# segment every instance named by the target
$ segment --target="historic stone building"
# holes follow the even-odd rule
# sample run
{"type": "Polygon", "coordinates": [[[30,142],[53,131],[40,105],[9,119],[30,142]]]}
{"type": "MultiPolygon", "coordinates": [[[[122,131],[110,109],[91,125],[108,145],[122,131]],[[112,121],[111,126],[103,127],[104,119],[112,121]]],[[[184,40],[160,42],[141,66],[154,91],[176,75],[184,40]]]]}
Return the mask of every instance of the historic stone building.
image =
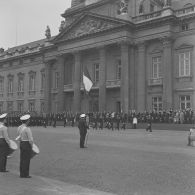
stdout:
{"type": "Polygon", "coordinates": [[[49,27],[46,32],[46,39],[41,40],[11,48],[5,51],[1,49],[0,54],[0,111],[4,110],[13,111],[17,110],[22,111],[28,110],[42,112],[60,112],[65,110],[74,112],[87,111],[118,111],[127,112],[130,110],[142,111],[156,109],[155,110],[195,108],[195,0],[190,0],[72,0],[71,8],[67,9],[62,15],[65,19],[59,29],[59,34],[54,37],[50,36],[49,27]],[[90,74],[94,84],[88,97],[85,94],[82,81],[83,66],[86,66],[90,74]]]}

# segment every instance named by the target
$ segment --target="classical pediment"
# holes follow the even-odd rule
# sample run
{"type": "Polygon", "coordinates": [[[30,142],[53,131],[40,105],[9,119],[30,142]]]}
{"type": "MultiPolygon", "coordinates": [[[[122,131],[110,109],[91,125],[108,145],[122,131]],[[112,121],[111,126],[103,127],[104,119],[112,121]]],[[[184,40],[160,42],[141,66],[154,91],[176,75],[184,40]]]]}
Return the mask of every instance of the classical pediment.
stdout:
{"type": "Polygon", "coordinates": [[[159,53],[163,52],[161,51],[163,50],[159,47],[155,47],[155,49],[154,47],[150,53],[152,54],[159,53]]]}
{"type": "Polygon", "coordinates": [[[73,39],[89,35],[94,34],[105,31],[120,27],[128,24],[128,22],[113,18],[105,16],[99,15],[92,13],[88,13],[83,15],[69,26],[62,31],[54,40],[54,42],[64,41],[73,39]]]}
{"type": "Polygon", "coordinates": [[[187,49],[195,47],[194,46],[190,44],[186,44],[184,43],[175,48],[175,50],[187,49]]]}

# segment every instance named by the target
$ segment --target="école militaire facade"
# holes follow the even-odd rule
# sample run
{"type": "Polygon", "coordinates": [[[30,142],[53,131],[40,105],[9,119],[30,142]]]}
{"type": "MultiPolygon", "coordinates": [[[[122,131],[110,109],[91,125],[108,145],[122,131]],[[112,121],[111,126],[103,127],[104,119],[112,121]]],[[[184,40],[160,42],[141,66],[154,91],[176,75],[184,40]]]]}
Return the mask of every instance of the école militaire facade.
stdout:
{"type": "Polygon", "coordinates": [[[61,24],[59,35],[52,37],[46,32],[47,38],[15,47],[9,49],[5,51],[1,48],[0,55],[0,112],[5,111],[19,111],[58,112],[68,111],[75,112],[100,112],[107,111],[122,112],[126,113],[130,110],[135,110],[138,112],[142,112],[146,110],[153,110],[184,109],[188,108],[195,109],[195,0],[92,0],[72,0],[71,8],[67,9],[62,15],[65,19],[61,24]],[[86,96],[82,81],[83,66],[86,66],[94,83],[89,95],[90,96],[86,96]]]}

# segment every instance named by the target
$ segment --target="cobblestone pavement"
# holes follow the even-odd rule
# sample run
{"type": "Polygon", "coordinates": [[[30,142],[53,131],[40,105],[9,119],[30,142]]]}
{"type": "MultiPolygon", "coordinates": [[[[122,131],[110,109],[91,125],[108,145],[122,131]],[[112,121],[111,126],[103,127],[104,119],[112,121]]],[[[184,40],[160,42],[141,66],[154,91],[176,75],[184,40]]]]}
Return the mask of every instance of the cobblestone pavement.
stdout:
{"type": "MultiPolygon", "coordinates": [[[[34,175],[52,179],[83,187],[121,195],[191,195],[195,194],[195,148],[191,147],[187,147],[187,132],[177,131],[155,131],[148,133],[143,130],[138,130],[114,131],[106,130],[100,131],[90,130],[88,141],[88,148],[84,149],[79,149],[79,138],[78,129],[69,127],[66,128],[58,127],[54,129],[50,127],[46,129],[41,127],[39,128],[32,128],[34,138],[36,143],[40,149],[40,154],[32,159],[30,172],[34,175]]],[[[12,155],[14,156],[8,160],[8,169],[13,170],[18,170],[19,162],[19,150],[12,155]]],[[[17,129],[10,129],[11,136],[14,137],[17,129]]]]}

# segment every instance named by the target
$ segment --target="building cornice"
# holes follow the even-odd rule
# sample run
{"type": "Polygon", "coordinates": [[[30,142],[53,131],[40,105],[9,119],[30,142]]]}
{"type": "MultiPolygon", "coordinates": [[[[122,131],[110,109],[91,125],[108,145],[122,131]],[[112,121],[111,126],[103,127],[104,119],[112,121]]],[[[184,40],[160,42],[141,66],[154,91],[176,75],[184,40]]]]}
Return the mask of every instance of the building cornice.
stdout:
{"type": "Polygon", "coordinates": [[[0,59],[0,63],[7,62],[20,59],[23,58],[27,58],[33,56],[42,55],[42,52],[40,51],[36,51],[36,52],[25,54],[18,55],[16,56],[12,56],[5,58],[0,59]]]}

